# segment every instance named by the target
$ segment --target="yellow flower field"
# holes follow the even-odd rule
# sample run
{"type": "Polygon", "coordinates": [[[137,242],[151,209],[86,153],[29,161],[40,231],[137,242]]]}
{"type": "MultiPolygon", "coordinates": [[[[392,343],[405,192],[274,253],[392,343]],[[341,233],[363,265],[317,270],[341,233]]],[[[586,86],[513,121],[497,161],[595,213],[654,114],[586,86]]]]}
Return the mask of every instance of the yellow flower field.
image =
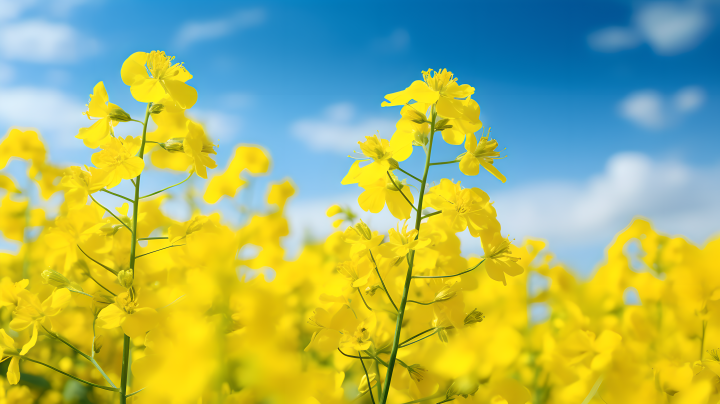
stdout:
{"type": "Polygon", "coordinates": [[[215,144],[203,126],[185,114],[204,92],[192,82],[192,60],[180,62],[161,51],[132,53],[107,82],[120,80],[146,113],[131,117],[108,93],[102,80],[92,90],[85,113],[91,122],[68,141],[80,142],[93,151],[91,159],[66,168],[51,164],[41,135],[36,130],[11,128],[0,141],[0,229],[3,238],[23,243],[18,253],[0,252],[0,372],[0,403],[347,403],[402,404],[477,403],[512,404],[719,403],[720,392],[720,239],[698,246],[680,237],[668,237],[645,220],[636,219],[609,241],[605,259],[589,280],[579,279],[536,239],[517,240],[503,231],[496,214],[504,208],[482,189],[463,185],[463,178],[430,182],[429,174],[440,165],[456,165],[465,177],[479,176],[500,183],[513,180],[501,172],[512,163],[480,114],[473,87],[445,69],[419,71],[404,89],[389,88],[381,105],[398,113],[395,133],[368,133],[351,156],[342,183],[357,194],[357,206],[327,206],[327,216],[315,218],[336,229],[326,240],[306,242],[297,258],[288,259],[281,241],[290,234],[286,209],[296,191],[291,178],[271,183],[264,192],[264,207],[251,211],[242,225],[230,224],[223,209],[202,216],[194,194],[212,206],[222,199],[235,199],[240,210],[246,180],[270,172],[272,156],[259,145],[215,144]],[[193,213],[190,220],[181,223],[164,213],[173,187],[186,187],[181,204],[193,213]],[[357,211],[379,213],[385,209],[398,221],[394,228],[375,228],[359,219],[357,211]],[[185,180],[152,191],[141,184],[167,170],[186,174],[185,180]],[[462,253],[459,233],[468,232],[484,252],[480,257],[462,253]],[[440,141],[458,148],[455,160],[439,161],[432,152],[440,141]],[[216,161],[218,147],[234,150],[230,161],[216,161]],[[24,163],[22,176],[4,169],[15,159],[24,163]],[[413,153],[425,156],[422,167],[406,163],[413,153]],[[120,125],[131,128],[135,135],[115,135],[120,125]]]}

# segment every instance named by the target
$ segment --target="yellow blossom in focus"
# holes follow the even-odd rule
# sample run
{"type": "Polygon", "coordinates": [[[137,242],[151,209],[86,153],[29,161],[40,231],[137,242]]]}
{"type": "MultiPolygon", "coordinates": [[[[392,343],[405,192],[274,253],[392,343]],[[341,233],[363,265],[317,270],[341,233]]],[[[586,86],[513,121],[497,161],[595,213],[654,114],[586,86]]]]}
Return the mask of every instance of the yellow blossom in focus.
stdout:
{"type": "Polygon", "coordinates": [[[143,335],[154,327],[157,321],[157,310],[147,307],[140,307],[137,302],[130,299],[128,293],[123,293],[115,297],[115,303],[109,305],[100,311],[98,315],[98,326],[107,329],[122,327],[124,333],[132,338],[138,337],[143,335]]]}
{"type": "Polygon", "coordinates": [[[143,52],[135,52],[123,63],[121,74],[123,82],[130,87],[131,93],[136,100],[145,103],[161,101],[164,97],[168,96],[183,109],[191,108],[197,100],[197,90],[184,83],[193,77],[181,63],[172,63],[175,57],[167,57],[163,51],[153,51],[149,53],[143,52]]]}
{"type": "Polygon", "coordinates": [[[396,218],[401,220],[411,218],[412,207],[410,203],[414,203],[414,198],[405,180],[401,181],[392,173],[388,172],[390,177],[380,178],[376,182],[363,185],[364,191],[358,198],[358,204],[363,210],[378,214],[386,204],[389,211],[396,218]]]}
{"type": "Polygon", "coordinates": [[[488,275],[493,279],[507,285],[505,275],[516,276],[523,273],[523,268],[516,262],[521,258],[514,256],[513,251],[514,247],[508,238],[503,238],[501,234],[493,229],[489,229],[481,232],[481,240],[484,253],[484,264],[487,270],[488,275]]]}
{"type": "Polygon", "coordinates": [[[494,150],[497,148],[497,139],[489,140],[488,137],[482,137],[478,143],[474,134],[468,134],[465,143],[465,148],[467,152],[459,156],[460,161],[459,166],[461,171],[466,175],[473,176],[479,174],[480,165],[497,178],[504,183],[506,180],[505,176],[494,166],[494,160],[500,159],[500,153],[494,150]]]}
{"type": "Polygon", "coordinates": [[[85,113],[89,119],[94,118],[98,119],[93,125],[88,128],[81,128],[76,138],[82,139],[85,146],[94,149],[102,145],[113,133],[113,129],[119,122],[109,117],[114,110],[122,110],[116,105],[108,102],[109,98],[103,82],[101,81],[94,87],[92,96],[90,94],[90,101],[87,105],[88,109],[85,113]]]}
{"type": "Polygon", "coordinates": [[[454,183],[447,179],[442,179],[439,185],[432,187],[426,198],[429,206],[442,211],[440,218],[449,224],[454,232],[458,232],[468,229],[473,237],[479,237],[481,231],[490,228],[496,228],[495,210],[490,202],[489,197],[486,193],[478,188],[462,188],[459,183],[454,183]]]}
{"type": "Polygon", "coordinates": [[[91,160],[95,166],[106,172],[107,178],[107,188],[112,188],[119,184],[123,179],[128,180],[132,179],[140,175],[144,168],[144,161],[136,155],[141,147],[142,139],[138,137],[127,136],[125,139],[119,138],[112,138],[106,143],[101,146],[103,150],[92,155],[91,160]]]}

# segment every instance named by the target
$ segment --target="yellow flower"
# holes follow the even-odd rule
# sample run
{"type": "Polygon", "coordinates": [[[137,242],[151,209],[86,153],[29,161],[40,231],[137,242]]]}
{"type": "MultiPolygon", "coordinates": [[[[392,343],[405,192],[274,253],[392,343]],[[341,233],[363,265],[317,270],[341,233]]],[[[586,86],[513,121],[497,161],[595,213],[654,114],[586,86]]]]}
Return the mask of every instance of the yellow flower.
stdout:
{"type": "Polygon", "coordinates": [[[360,323],[354,333],[344,332],[343,336],[340,341],[340,349],[346,349],[350,348],[356,351],[360,351],[369,349],[372,344],[370,340],[370,333],[364,321],[360,323]]]}
{"type": "Polygon", "coordinates": [[[431,207],[443,212],[438,216],[449,223],[453,232],[460,232],[468,228],[472,237],[479,237],[482,229],[497,228],[498,224],[495,218],[495,210],[489,200],[489,196],[483,191],[478,188],[462,188],[459,183],[454,183],[447,179],[442,179],[439,185],[432,187],[426,199],[431,207]]]}
{"type": "Polygon", "coordinates": [[[90,94],[90,101],[87,105],[88,109],[85,113],[89,119],[94,118],[99,118],[93,125],[87,128],[81,128],[75,138],[82,139],[85,146],[93,149],[102,145],[113,132],[113,128],[119,122],[110,118],[111,111],[121,109],[116,105],[108,102],[109,98],[103,82],[101,81],[94,87],[92,96],[90,94]]]}
{"type": "Polygon", "coordinates": [[[501,159],[499,152],[495,151],[498,145],[497,140],[489,140],[488,137],[482,137],[478,143],[474,134],[471,133],[467,135],[465,143],[465,148],[467,152],[459,156],[460,161],[459,166],[460,170],[465,174],[469,176],[476,176],[479,172],[480,165],[504,183],[506,180],[505,176],[493,165],[495,159],[501,159]]]}
{"type": "Polygon", "coordinates": [[[354,255],[358,253],[379,246],[385,236],[378,234],[378,231],[371,231],[369,227],[361,220],[354,226],[350,226],[343,232],[342,239],[346,242],[352,244],[351,251],[351,255],[354,255]]]}
{"type": "Polygon", "coordinates": [[[14,312],[14,316],[10,324],[10,328],[17,331],[23,330],[32,325],[37,329],[38,325],[45,325],[46,320],[50,320],[64,310],[72,300],[71,293],[67,288],[61,288],[55,290],[52,294],[41,303],[37,295],[27,290],[21,290],[18,294],[20,301],[14,312]]]}
{"type": "Polygon", "coordinates": [[[123,293],[115,297],[115,303],[109,305],[100,311],[98,315],[98,326],[107,329],[122,327],[124,333],[132,338],[144,335],[148,331],[154,327],[157,321],[157,310],[147,307],[138,307],[138,303],[128,298],[128,293],[123,293]]]}
{"type": "MultiPolygon", "coordinates": [[[[18,353],[18,352],[14,345],[15,343],[13,339],[8,335],[4,329],[0,329],[0,358],[5,355],[6,352],[16,355],[23,355],[27,353],[30,348],[23,347],[22,351],[18,353]]],[[[7,377],[9,384],[14,385],[18,383],[20,378],[19,363],[20,358],[13,356],[10,361],[8,368],[7,377]]]]}
{"type": "Polygon", "coordinates": [[[397,151],[404,145],[392,145],[387,139],[380,139],[375,135],[371,136],[366,136],[366,142],[357,142],[360,146],[362,153],[366,158],[357,160],[351,167],[349,172],[341,182],[344,185],[358,183],[361,185],[372,183],[387,176],[385,172],[398,168],[398,162],[407,158],[410,154],[398,156],[397,151]],[[361,167],[359,163],[369,161],[373,161],[361,167]]]}
{"type": "Polygon", "coordinates": [[[374,183],[362,185],[364,192],[359,196],[358,201],[360,207],[365,211],[369,211],[373,213],[379,213],[386,204],[388,209],[394,217],[401,220],[411,218],[412,207],[410,203],[414,203],[414,198],[405,180],[401,182],[394,174],[390,173],[392,178],[379,179],[374,183]]]}
{"type": "Polygon", "coordinates": [[[29,283],[29,279],[24,279],[18,282],[14,282],[8,277],[3,277],[0,283],[0,307],[7,306],[17,306],[19,300],[18,293],[26,288],[29,283]]]}
{"type": "Polygon", "coordinates": [[[141,174],[144,168],[144,161],[136,155],[141,147],[142,137],[136,137],[128,136],[124,139],[120,138],[112,138],[102,146],[103,150],[92,155],[91,160],[95,166],[105,171],[107,176],[107,188],[111,188],[119,184],[122,179],[128,180],[136,177],[141,174]]]}
{"type": "Polygon", "coordinates": [[[75,166],[70,166],[60,182],[60,186],[66,189],[65,194],[65,200],[70,210],[85,205],[87,201],[88,195],[96,192],[105,187],[110,171],[89,167],[87,172],[83,170],[79,167],[75,166]]]}
{"type": "Polygon", "coordinates": [[[194,168],[197,174],[202,178],[207,178],[207,171],[206,167],[212,169],[217,166],[216,162],[210,158],[208,154],[216,154],[214,146],[207,137],[201,125],[189,120],[187,125],[188,131],[186,136],[183,141],[183,150],[193,161],[194,168]]]}
{"type": "Polygon", "coordinates": [[[149,53],[143,52],[137,52],[131,55],[123,64],[121,71],[122,80],[126,85],[131,86],[131,93],[138,102],[158,102],[168,95],[174,102],[183,109],[191,108],[197,100],[197,91],[185,82],[193,77],[181,63],[172,64],[174,57],[167,57],[163,51],[153,51],[149,53]]]}
{"type": "Polygon", "coordinates": [[[416,229],[407,230],[408,225],[406,220],[401,230],[398,223],[398,229],[389,229],[389,242],[384,244],[383,245],[384,255],[390,257],[401,257],[407,255],[412,250],[420,249],[430,245],[431,241],[430,239],[420,237],[416,239],[418,232],[416,229]]]}
{"type": "Polygon", "coordinates": [[[503,238],[499,232],[494,229],[490,229],[482,232],[481,241],[484,253],[484,262],[488,275],[493,279],[507,285],[505,275],[516,276],[523,273],[523,268],[516,262],[521,258],[513,256],[513,251],[514,247],[508,238],[503,238]]]}

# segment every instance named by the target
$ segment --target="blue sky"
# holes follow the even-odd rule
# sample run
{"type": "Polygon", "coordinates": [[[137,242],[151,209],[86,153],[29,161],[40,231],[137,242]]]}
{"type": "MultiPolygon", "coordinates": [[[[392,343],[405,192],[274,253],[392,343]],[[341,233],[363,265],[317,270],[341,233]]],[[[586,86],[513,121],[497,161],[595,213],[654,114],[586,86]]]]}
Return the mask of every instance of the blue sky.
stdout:
{"type": "MultiPolygon", "coordinates": [[[[221,146],[217,161],[223,168],[237,143],[258,143],[271,152],[274,172],[259,183],[291,177],[300,190],[290,208],[296,240],[307,231],[321,237],[332,229],[322,212],[334,202],[353,204],[360,190],[339,183],[352,161],[346,157],[365,135],[391,136],[400,109],[379,107],[384,95],[402,89],[420,77],[420,70],[448,68],[464,83],[474,85],[483,120],[509,156],[496,164],[509,180],[504,185],[487,174],[464,179],[456,166],[442,166],[431,173],[431,179],[451,177],[486,190],[495,202],[504,231],[519,240],[526,236],[545,237],[561,259],[586,274],[602,257],[603,248],[636,214],[651,218],[662,232],[683,234],[700,243],[720,229],[720,155],[720,64],[719,1],[653,2],[601,1],[377,2],[203,2],[200,8],[197,2],[104,2],[80,0],[26,1],[0,0],[0,126],[37,126],[50,145],[52,161],[65,164],[87,164],[91,153],[73,135],[88,122],[81,114],[95,83],[104,81],[112,101],[139,117],[144,108],[132,99],[119,74],[121,64],[132,52],[161,49],[180,60],[195,77],[189,82],[201,94],[192,112],[221,146]]],[[[453,159],[463,148],[444,146],[436,149],[438,160],[453,159]]],[[[144,183],[150,188],[173,182],[171,177],[158,175],[144,183]]],[[[395,226],[386,213],[371,220],[378,228],[395,226]]],[[[420,152],[402,166],[420,172],[420,152]]],[[[478,250],[468,238],[467,251],[478,250]]]]}

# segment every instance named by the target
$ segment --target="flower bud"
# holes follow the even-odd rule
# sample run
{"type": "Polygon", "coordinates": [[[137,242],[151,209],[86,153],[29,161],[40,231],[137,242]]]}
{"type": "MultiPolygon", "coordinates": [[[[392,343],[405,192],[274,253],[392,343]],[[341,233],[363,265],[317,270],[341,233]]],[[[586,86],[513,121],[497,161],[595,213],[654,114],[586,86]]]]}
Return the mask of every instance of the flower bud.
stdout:
{"type": "Polygon", "coordinates": [[[446,392],[446,399],[459,395],[466,398],[470,395],[474,395],[477,391],[479,387],[479,382],[469,377],[461,377],[463,378],[456,379],[446,392]]]}
{"type": "Polygon", "coordinates": [[[68,287],[71,283],[65,276],[54,270],[49,269],[43,271],[41,275],[43,279],[43,284],[49,284],[55,287],[60,288],[68,287]]]}
{"type": "Polygon", "coordinates": [[[399,169],[399,164],[394,158],[390,158],[387,160],[389,164],[391,170],[394,170],[399,169]]]}
{"type": "Polygon", "coordinates": [[[351,226],[359,235],[367,240],[371,240],[372,236],[372,233],[368,226],[361,220],[355,226],[351,226]]]}
{"type": "Polygon", "coordinates": [[[93,342],[93,352],[95,353],[99,353],[102,347],[104,341],[104,337],[103,335],[99,335],[94,337],[93,342]]]}
{"type": "Polygon", "coordinates": [[[120,284],[121,285],[127,289],[131,288],[133,284],[134,276],[132,269],[126,269],[118,272],[117,276],[120,284]]]}
{"type": "Polygon", "coordinates": [[[464,325],[468,325],[476,323],[483,321],[485,317],[484,314],[476,309],[475,309],[465,317],[464,321],[464,325]]]}
{"type": "Polygon", "coordinates": [[[127,122],[132,120],[131,116],[126,112],[120,108],[115,108],[109,112],[109,116],[111,120],[119,122],[127,122]]]}
{"type": "Polygon", "coordinates": [[[369,378],[369,382],[367,376],[363,375],[359,385],[358,389],[361,394],[367,393],[370,389],[374,387],[377,382],[375,373],[368,374],[369,378]]]}
{"type": "Polygon", "coordinates": [[[449,289],[444,289],[439,292],[435,295],[434,302],[439,302],[446,301],[452,298],[456,295],[457,291],[452,291],[449,289]]]}
{"type": "Polygon", "coordinates": [[[407,366],[408,373],[409,371],[410,376],[414,381],[419,382],[423,380],[425,376],[425,374],[428,370],[420,365],[419,364],[415,364],[408,367],[407,366]]]}
{"type": "Polygon", "coordinates": [[[189,235],[201,229],[208,221],[208,217],[206,216],[197,216],[193,218],[192,218],[189,223],[186,231],[186,235],[189,235]]]}
{"type": "Polygon", "coordinates": [[[411,108],[408,114],[408,118],[413,122],[417,124],[423,124],[427,122],[428,122],[426,115],[418,111],[414,108],[411,108]]]}
{"type": "Polygon", "coordinates": [[[163,143],[159,143],[159,146],[169,152],[183,152],[184,150],[183,144],[184,140],[184,138],[173,138],[163,143]]]}
{"type": "Polygon", "coordinates": [[[438,131],[441,131],[452,128],[453,126],[448,124],[449,120],[450,119],[444,118],[446,119],[442,119],[437,122],[436,123],[435,129],[438,131]]]}
{"type": "Polygon", "coordinates": [[[164,105],[162,104],[153,104],[151,108],[150,109],[150,113],[153,114],[157,114],[161,113],[164,109],[164,105]]]}

